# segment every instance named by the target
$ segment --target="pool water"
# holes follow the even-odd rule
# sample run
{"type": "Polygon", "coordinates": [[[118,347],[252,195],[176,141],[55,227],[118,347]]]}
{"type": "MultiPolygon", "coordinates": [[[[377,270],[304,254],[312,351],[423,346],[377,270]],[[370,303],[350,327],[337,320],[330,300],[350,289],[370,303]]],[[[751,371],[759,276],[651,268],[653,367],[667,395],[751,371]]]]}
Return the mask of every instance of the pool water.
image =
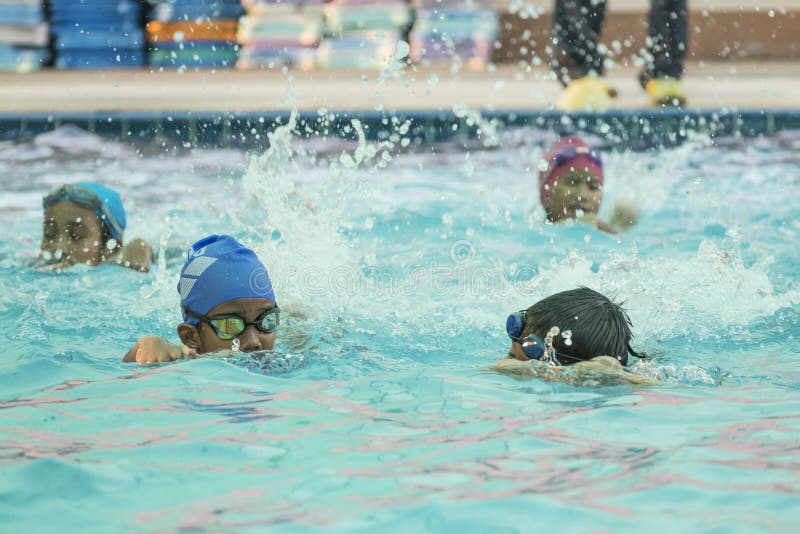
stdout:
{"type": "Polygon", "coordinates": [[[0,143],[0,324],[5,325],[0,360],[0,514],[3,532],[226,531],[311,531],[326,528],[356,532],[528,532],[562,527],[577,531],[794,531],[800,524],[800,361],[799,357],[800,137],[791,132],[758,140],[693,138],[679,147],[639,152],[607,146],[605,215],[616,202],[639,206],[640,223],[616,238],[582,225],[544,225],[534,170],[553,134],[529,129],[500,132],[495,146],[447,144],[418,147],[412,144],[299,139],[286,130],[275,133],[269,151],[193,150],[119,144],[67,127],[23,143],[0,143]],[[178,275],[187,246],[208,233],[231,233],[257,250],[269,268],[279,303],[288,312],[274,353],[260,357],[208,358],[145,368],[120,362],[138,337],[156,333],[177,342],[178,275]],[[513,378],[488,371],[508,351],[505,316],[553,292],[585,285],[624,301],[634,323],[634,346],[651,354],[631,370],[662,382],[658,387],[575,385],[513,378]],[[143,236],[159,251],[158,266],[147,275],[112,266],[53,273],[31,270],[41,233],[41,196],[55,184],[88,179],[118,187],[127,206],[129,238],[143,236]]]}

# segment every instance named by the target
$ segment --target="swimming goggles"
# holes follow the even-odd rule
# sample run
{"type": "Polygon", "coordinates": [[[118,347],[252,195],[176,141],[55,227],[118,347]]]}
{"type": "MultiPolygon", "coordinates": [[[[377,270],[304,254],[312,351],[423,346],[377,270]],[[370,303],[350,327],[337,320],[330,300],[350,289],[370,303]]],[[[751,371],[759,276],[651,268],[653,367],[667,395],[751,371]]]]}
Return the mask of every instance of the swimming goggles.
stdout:
{"type": "Polygon", "coordinates": [[[508,316],[506,327],[508,336],[513,341],[520,344],[526,357],[537,360],[541,360],[546,353],[547,348],[544,340],[538,336],[534,335],[530,335],[524,338],[520,337],[525,325],[525,320],[526,310],[521,310],[508,316]]]}
{"type": "Polygon", "coordinates": [[[186,315],[199,320],[207,324],[212,328],[219,339],[224,340],[231,340],[241,335],[248,327],[252,325],[260,332],[268,334],[275,332],[280,324],[280,311],[278,307],[271,308],[263,312],[256,320],[251,322],[247,321],[241,316],[234,314],[225,314],[210,316],[199,314],[184,306],[186,315]]]}
{"type": "Polygon", "coordinates": [[[584,156],[594,164],[601,168],[603,165],[600,155],[596,150],[583,146],[565,146],[554,155],[555,164],[552,168],[560,167],[574,160],[580,156],[584,156]]]}
{"type": "Polygon", "coordinates": [[[559,333],[558,328],[552,327],[545,339],[535,335],[529,335],[523,338],[521,336],[525,324],[526,310],[521,310],[508,316],[506,327],[509,338],[520,345],[525,356],[530,359],[534,359],[554,365],[570,364],[582,361],[582,359],[559,352],[555,349],[553,343],[554,337],[559,333]]]}
{"type": "Polygon", "coordinates": [[[95,192],[89,189],[78,185],[70,184],[65,184],[52,191],[45,196],[43,200],[43,206],[45,210],[57,202],[64,200],[68,200],[80,206],[94,210],[103,220],[109,227],[113,236],[122,236],[124,228],[117,219],[111,212],[108,207],[99,197],[95,192]]]}

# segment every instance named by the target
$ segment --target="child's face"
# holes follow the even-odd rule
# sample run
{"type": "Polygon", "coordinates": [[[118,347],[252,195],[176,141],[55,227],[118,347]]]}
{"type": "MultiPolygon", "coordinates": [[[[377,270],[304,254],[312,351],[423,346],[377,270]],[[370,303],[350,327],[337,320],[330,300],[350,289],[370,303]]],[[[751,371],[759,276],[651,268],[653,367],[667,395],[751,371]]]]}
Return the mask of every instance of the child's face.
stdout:
{"type": "MultiPolygon", "coordinates": [[[[215,307],[205,315],[211,318],[222,315],[236,315],[248,322],[256,321],[265,311],[275,308],[275,303],[266,298],[242,298],[229,301],[215,307]]],[[[263,333],[253,325],[249,325],[237,338],[239,342],[239,350],[243,352],[250,352],[262,350],[272,350],[276,337],[276,333],[263,333]]],[[[200,353],[204,353],[233,348],[233,340],[223,340],[219,338],[212,327],[202,321],[195,326],[198,333],[199,347],[193,347],[200,353]]]]}
{"type": "Polygon", "coordinates": [[[88,208],[81,207],[69,201],[58,201],[44,211],[43,232],[41,246],[41,256],[47,263],[72,265],[81,263],[91,265],[102,263],[106,251],[103,236],[103,225],[96,213],[88,208]]]}
{"type": "Polygon", "coordinates": [[[593,172],[582,169],[577,169],[563,174],[553,183],[547,203],[545,207],[549,219],[555,222],[570,219],[579,219],[585,216],[594,217],[599,210],[602,199],[602,182],[593,172]]]}

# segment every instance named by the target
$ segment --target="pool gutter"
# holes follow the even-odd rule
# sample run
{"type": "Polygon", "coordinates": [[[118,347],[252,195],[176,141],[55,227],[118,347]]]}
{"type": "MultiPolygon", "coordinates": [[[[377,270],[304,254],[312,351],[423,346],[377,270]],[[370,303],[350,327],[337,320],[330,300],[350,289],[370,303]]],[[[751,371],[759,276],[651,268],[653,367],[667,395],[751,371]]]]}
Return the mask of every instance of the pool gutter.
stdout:
{"type": "MultiPolygon", "coordinates": [[[[494,135],[510,128],[528,128],[555,131],[563,135],[581,132],[595,134],[611,144],[639,149],[677,145],[694,135],[706,135],[712,138],[769,136],[786,130],[800,130],[800,109],[744,109],[634,110],[627,109],[602,112],[569,113],[537,110],[467,111],[457,114],[452,111],[402,111],[393,113],[357,110],[320,113],[299,111],[297,131],[301,137],[325,137],[356,138],[353,120],[358,120],[368,140],[390,139],[409,120],[407,133],[401,134],[415,144],[478,140],[490,146],[495,143],[494,135]]],[[[146,142],[159,138],[163,144],[185,147],[266,147],[268,133],[288,121],[291,112],[180,112],[0,113],[0,140],[21,141],[69,124],[116,141],[146,142]]]]}

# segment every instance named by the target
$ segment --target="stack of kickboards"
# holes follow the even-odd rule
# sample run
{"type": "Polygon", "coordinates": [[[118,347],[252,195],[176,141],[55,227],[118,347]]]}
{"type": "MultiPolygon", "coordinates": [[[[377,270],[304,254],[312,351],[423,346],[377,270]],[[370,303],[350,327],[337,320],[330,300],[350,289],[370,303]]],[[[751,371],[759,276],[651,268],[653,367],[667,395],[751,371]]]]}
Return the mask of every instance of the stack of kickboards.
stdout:
{"type": "Polygon", "coordinates": [[[92,68],[121,68],[142,66],[144,62],[144,39],[141,27],[141,5],[139,0],[50,0],[50,19],[55,55],[55,67],[63,69],[92,68]]]}
{"type": "Polygon", "coordinates": [[[410,35],[410,58],[424,65],[457,61],[472,69],[484,69],[490,61],[499,29],[499,16],[492,8],[493,1],[485,0],[413,0],[416,11],[416,20],[410,35]]]}
{"type": "Polygon", "coordinates": [[[47,46],[49,41],[48,26],[44,19],[43,0],[0,0],[0,71],[27,72],[39,69],[49,58],[47,46]]]}
{"type": "Polygon", "coordinates": [[[318,66],[329,68],[381,68],[386,67],[390,59],[398,52],[397,45],[400,40],[405,41],[407,32],[412,20],[412,13],[409,5],[404,0],[387,0],[370,2],[365,0],[333,0],[325,5],[326,36],[320,44],[318,52],[318,66]]]}
{"type": "Polygon", "coordinates": [[[148,18],[147,29],[148,51],[148,62],[152,67],[197,68],[223,68],[232,67],[236,64],[238,47],[236,39],[238,20],[243,11],[239,0],[148,0],[152,5],[148,18]]]}
{"type": "Polygon", "coordinates": [[[285,66],[303,69],[312,69],[316,63],[316,50],[322,35],[322,21],[324,0],[279,0],[275,1],[261,0],[241,0],[242,5],[248,13],[240,19],[237,37],[240,46],[237,67],[241,69],[251,69],[272,68],[285,66]]]}

